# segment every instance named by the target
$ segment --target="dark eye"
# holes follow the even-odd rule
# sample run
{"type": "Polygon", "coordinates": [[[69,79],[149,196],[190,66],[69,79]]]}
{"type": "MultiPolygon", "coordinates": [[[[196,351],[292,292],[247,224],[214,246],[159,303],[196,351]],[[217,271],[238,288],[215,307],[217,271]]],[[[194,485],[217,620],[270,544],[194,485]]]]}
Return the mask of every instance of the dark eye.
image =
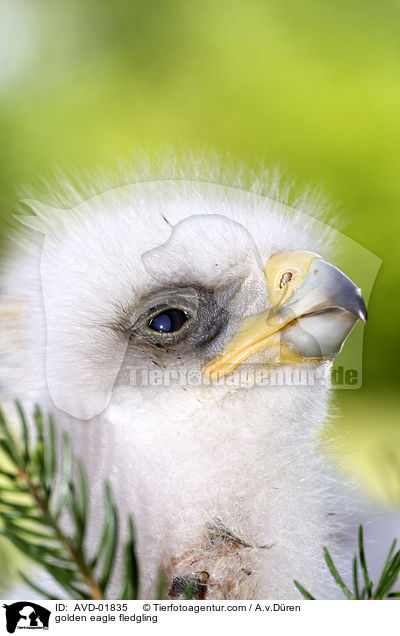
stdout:
{"type": "Polygon", "coordinates": [[[179,309],[168,309],[159,314],[150,320],[148,327],[157,332],[162,332],[169,333],[178,331],[182,326],[186,322],[190,316],[185,312],[179,309]]]}

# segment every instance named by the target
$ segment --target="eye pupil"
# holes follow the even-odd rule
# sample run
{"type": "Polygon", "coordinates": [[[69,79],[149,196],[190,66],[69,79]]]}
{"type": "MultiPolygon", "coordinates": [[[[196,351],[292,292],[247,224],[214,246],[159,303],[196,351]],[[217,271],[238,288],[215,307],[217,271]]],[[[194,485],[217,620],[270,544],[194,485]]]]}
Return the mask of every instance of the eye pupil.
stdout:
{"type": "Polygon", "coordinates": [[[152,330],[157,331],[163,333],[169,333],[174,332],[179,330],[189,317],[187,313],[179,309],[169,309],[164,311],[156,316],[149,322],[149,326],[152,330]]]}

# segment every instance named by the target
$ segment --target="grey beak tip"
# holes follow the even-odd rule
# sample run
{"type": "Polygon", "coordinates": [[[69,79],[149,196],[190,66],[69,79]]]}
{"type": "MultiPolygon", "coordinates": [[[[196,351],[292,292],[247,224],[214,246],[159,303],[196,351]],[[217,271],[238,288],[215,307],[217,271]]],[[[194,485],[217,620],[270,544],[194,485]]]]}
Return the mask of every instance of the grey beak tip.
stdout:
{"type": "Polygon", "coordinates": [[[365,323],[366,323],[368,319],[368,315],[366,306],[360,289],[358,289],[359,301],[359,309],[358,314],[360,319],[365,323]]]}

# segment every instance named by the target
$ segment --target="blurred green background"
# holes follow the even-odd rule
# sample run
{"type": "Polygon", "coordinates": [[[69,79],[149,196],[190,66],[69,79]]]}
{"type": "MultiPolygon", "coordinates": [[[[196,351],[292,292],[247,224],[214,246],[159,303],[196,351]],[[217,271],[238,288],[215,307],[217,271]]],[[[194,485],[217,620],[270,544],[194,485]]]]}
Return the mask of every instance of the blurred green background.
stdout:
{"type": "Polygon", "coordinates": [[[340,0],[285,0],[201,0],[0,0],[0,170],[1,218],[5,220],[19,195],[19,187],[51,172],[55,166],[86,162],[99,166],[138,147],[154,157],[165,146],[214,149],[256,167],[261,160],[270,166],[281,165],[285,174],[296,179],[299,189],[310,183],[321,188],[342,214],[339,229],[384,260],[369,303],[369,321],[364,337],[363,388],[356,391],[335,391],[335,401],[342,413],[334,422],[335,447],[341,447],[334,460],[354,473],[374,497],[395,506],[400,504],[399,358],[400,354],[399,306],[400,157],[400,1],[340,0]]]}

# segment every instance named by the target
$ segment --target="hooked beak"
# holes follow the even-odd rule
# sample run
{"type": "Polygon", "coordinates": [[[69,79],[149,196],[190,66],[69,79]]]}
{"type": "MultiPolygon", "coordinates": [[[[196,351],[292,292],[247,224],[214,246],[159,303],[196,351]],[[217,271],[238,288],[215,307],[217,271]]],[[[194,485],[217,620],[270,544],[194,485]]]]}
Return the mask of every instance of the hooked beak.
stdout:
{"type": "Polygon", "coordinates": [[[339,353],[347,337],[358,319],[367,321],[367,312],[361,291],[345,274],[313,252],[300,251],[274,254],[268,262],[265,270],[272,307],[263,314],[245,319],[237,334],[226,346],[220,355],[203,370],[204,375],[211,380],[224,376],[232,371],[252,354],[264,349],[273,349],[275,353],[274,362],[298,362],[308,359],[317,360],[332,359],[339,353]]]}

